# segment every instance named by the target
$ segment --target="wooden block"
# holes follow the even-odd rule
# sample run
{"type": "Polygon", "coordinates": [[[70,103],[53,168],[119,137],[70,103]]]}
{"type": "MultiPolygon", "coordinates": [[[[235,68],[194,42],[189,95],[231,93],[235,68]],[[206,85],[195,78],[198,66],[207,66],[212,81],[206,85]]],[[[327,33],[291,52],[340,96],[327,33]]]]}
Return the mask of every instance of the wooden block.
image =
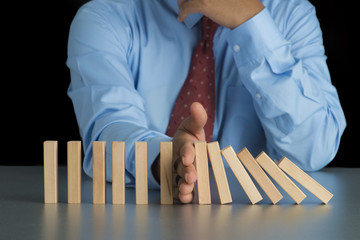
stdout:
{"type": "Polygon", "coordinates": [[[286,173],[294,179],[312,193],[318,198],[326,205],[333,196],[333,194],[331,193],[316,181],[297,166],[295,164],[285,157],[283,157],[278,164],[279,167],[286,173]]]}
{"type": "Polygon", "coordinates": [[[56,141],[46,141],[43,143],[44,157],[44,202],[47,203],[57,203],[58,201],[58,142],[56,141]]]}
{"type": "Polygon", "coordinates": [[[261,168],[253,157],[250,153],[247,148],[244,148],[236,154],[238,157],[249,172],[264,191],[265,193],[269,198],[272,202],[274,204],[275,204],[284,197],[281,194],[266,174],[261,168]]]}
{"type": "Polygon", "coordinates": [[[263,152],[259,154],[259,155],[256,159],[256,160],[265,171],[282,187],[297,204],[300,204],[303,199],[305,199],[306,195],[302,192],[280,168],[269,158],[265,152],[263,152]]]}
{"type": "Polygon", "coordinates": [[[147,162],[147,142],[135,142],[135,176],[136,204],[148,204],[148,183],[147,162]]]}
{"type": "Polygon", "coordinates": [[[173,204],[172,177],[173,179],[173,147],[172,142],[161,142],[160,145],[160,174],[161,200],[161,204],[173,204]]]}
{"type": "Polygon", "coordinates": [[[231,203],[232,199],[230,191],[226,174],[223,162],[220,151],[220,149],[219,145],[217,141],[210,143],[207,144],[208,153],[212,167],[217,188],[219,195],[221,205],[222,204],[231,203]]]}
{"type": "Polygon", "coordinates": [[[263,199],[261,195],[253,182],[238,158],[232,146],[228,146],[221,151],[222,154],[226,160],[243,189],[252,204],[255,204],[263,199]]]}
{"type": "Polygon", "coordinates": [[[105,165],[105,158],[106,150],[105,152],[106,142],[104,141],[94,141],[93,144],[93,203],[96,204],[105,204],[106,198],[106,186],[105,165]]]}
{"type": "Polygon", "coordinates": [[[68,203],[81,203],[81,148],[81,141],[68,141],[67,144],[67,171],[68,177],[67,175],[68,183],[68,203]]]}
{"type": "Polygon", "coordinates": [[[115,141],[113,142],[112,143],[112,204],[125,204],[125,142],[115,141]]]}
{"type": "Polygon", "coordinates": [[[200,141],[202,142],[195,142],[195,150],[196,154],[195,161],[195,165],[197,173],[197,181],[198,199],[198,203],[201,204],[211,204],[211,196],[210,187],[209,174],[208,163],[207,150],[207,146],[205,141],[200,141]]]}

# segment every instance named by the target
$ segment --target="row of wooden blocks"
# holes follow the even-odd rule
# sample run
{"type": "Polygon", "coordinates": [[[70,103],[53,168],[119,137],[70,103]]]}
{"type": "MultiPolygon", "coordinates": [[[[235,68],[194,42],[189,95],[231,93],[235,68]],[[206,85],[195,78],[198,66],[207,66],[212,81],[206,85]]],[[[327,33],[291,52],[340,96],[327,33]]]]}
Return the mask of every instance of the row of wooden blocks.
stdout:
{"type": "MultiPolygon", "coordinates": [[[[268,175],[294,200],[296,204],[300,204],[306,196],[288,176],[294,179],[318,198],[325,204],[333,197],[331,193],[287,158],[283,157],[277,164],[269,158],[265,152],[260,153],[255,159],[245,147],[236,154],[231,145],[221,150],[218,143],[194,142],[196,155],[195,166],[197,173],[197,199],[199,204],[211,204],[211,199],[208,161],[210,160],[221,204],[231,203],[232,199],[222,158],[223,156],[252,204],[255,204],[263,199],[261,195],[250,176],[251,175],[274,205],[284,197],[272,182],[268,175]]],[[[44,141],[44,197],[45,203],[58,203],[58,181],[57,170],[58,166],[57,153],[57,141],[44,141]]],[[[68,196],[68,203],[81,203],[81,141],[68,141],[67,146],[68,196]]],[[[125,204],[125,142],[112,142],[112,204],[125,204]]],[[[173,153],[172,142],[160,142],[160,184],[161,204],[173,204],[173,153]]],[[[148,187],[147,142],[135,142],[135,184],[136,204],[148,204],[148,187]]],[[[105,191],[106,187],[105,168],[105,148],[106,142],[93,141],[93,204],[105,204],[105,191]]]]}

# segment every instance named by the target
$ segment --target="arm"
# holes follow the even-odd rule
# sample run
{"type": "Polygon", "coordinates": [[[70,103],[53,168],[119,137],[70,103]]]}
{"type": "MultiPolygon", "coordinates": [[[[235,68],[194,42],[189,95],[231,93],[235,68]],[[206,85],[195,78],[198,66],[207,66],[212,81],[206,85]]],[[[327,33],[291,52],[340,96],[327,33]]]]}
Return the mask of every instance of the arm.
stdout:
{"type": "Polygon", "coordinates": [[[345,118],[335,89],[331,82],[324,53],[321,30],[313,8],[310,4],[303,4],[293,10],[285,30],[281,32],[268,11],[264,10],[255,17],[231,32],[228,38],[229,46],[246,46],[240,51],[235,47],[233,53],[241,78],[254,100],[254,106],[264,129],[267,141],[268,149],[272,156],[279,159],[282,155],[286,155],[298,163],[304,170],[317,170],[323,167],[331,161],[336,153],[340,142],[340,138],[346,125],[345,118]]]}
{"type": "MultiPolygon", "coordinates": [[[[69,97],[72,99],[85,149],[84,170],[88,175],[92,176],[92,141],[107,141],[107,160],[106,179],[111,182],[111,141],[125,141],[126,145],[125,151],[126,161],[126,185],[134,184],[134,142],[139,141],[148,141],[148,164],[149,172],[153,162],[159,152],[159,141],[170,141],[171,139],[162,133],[149,129],[143,98],[137,91],[133,71],[128,60],[128,54],[132,41],[131,27],[119,27],[115,30],[110,19],[105,19],[109,15],[97,13],[108,9],[98,9],[94,10],[88,6],[80,11],[72,23],[69,37],[68,56],[67,64],[71,71],[71,83],[68,90],[69,97]]],[[[125,26],[132,19],[124,14],[116,24],[125,26]]],[[[158,185],[153,176],[149,174],[149,187],[158,185]]]]}

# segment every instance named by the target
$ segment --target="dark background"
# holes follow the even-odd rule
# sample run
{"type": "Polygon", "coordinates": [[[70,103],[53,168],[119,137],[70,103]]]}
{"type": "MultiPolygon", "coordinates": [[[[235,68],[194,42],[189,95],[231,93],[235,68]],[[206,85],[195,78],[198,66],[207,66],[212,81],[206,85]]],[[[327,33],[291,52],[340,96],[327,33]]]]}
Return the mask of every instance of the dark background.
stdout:
{"type": "MultiPolygon", "coordinates": [[[[3,6],[2,33],[2,85],[1,89],[2,107],[2,154],[0,165],[31,165],[42,164],[43,158],[42,145],[44,140],[59,140],[59,164],[66,164],[66,142],[70,140],[80,140],[78,129],[71,101],[67,95],[67,88],[70,81],[69,69],[65,66],[69,26],[77,10],[86,0],[78,0],[35,2],[20,0],[12,6],[3,6]]],[[[338,91],[340,99],[347,121],[347,127],[343,136],[337,156],[328,166],[333,167],[360,167],[357,151],[358,143],[358,100],[359,91],[357,82],[359,69],[358,62],[359,44],[357,40],[359,19],[355,19],[355,6],[351,6],[351,2],[344,4],[338,1],[320,0],[311,0],[312,4],[316,7],[317,13],[322,29],[328,64],[333,82],[338,91]]]]}

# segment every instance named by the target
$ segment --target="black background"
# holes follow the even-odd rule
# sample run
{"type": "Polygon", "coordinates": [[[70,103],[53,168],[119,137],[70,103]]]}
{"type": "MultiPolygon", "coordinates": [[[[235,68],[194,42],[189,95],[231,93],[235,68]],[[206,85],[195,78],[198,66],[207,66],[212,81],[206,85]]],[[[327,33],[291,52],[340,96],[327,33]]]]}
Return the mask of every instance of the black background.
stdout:
{"type": "MultiPolygon", "coordinates": [[[[59,164],[66,164],[66,142],[70,140],[80,140],[78,129],[71,102],[66,93],[70,78],[69,69],[65,66],[69,26],[77,10],[87,0],[78,0],[35,2],[21,0],[10,6],[3,6],[2,27],[2,70],[1,103],[2,133],[1,156],[0,165],[33,165],[42,164],[42,145],[44,140],[59,140],[59,164]]],[[[328,64],[333,82],[338,91],[340,99],[347,121],[347,127],[343,136],[337,156],[328,166],[333,167],[360,167],[359,160],[357,156],[358,138],[359,94],[358,86],[359,74],[359,44],[357,40],[359,21],[355,13],[356,6],[351,6],[352,2],[344,4],[339,1],[319,0],[311,0],[312,4],[316,7],[317,13],[322,29],[328,64]]]]}

